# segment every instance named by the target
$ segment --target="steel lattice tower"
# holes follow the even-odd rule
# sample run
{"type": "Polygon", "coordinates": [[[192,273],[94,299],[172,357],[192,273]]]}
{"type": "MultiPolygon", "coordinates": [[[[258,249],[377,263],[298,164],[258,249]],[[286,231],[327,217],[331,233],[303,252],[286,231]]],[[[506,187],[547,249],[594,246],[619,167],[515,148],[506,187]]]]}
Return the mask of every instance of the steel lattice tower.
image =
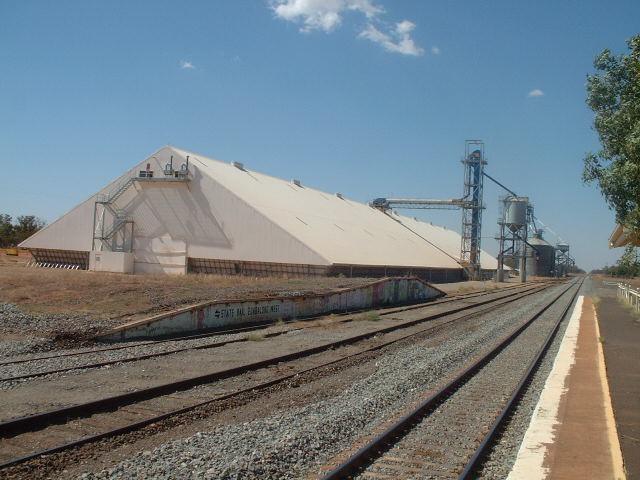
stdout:
{"type": "Polygon", "coordinates": [[[480,260],[482,223],[484,167],[487,163],[484,157],[484,142],[477,140],[466,140],[465,145],[465,156],[462,162],[464,166],[464,187],[463,200],[470,202],[462,207],[461,250],[461,262],[467,269],[472,279],[480,279],[480,260]]]}

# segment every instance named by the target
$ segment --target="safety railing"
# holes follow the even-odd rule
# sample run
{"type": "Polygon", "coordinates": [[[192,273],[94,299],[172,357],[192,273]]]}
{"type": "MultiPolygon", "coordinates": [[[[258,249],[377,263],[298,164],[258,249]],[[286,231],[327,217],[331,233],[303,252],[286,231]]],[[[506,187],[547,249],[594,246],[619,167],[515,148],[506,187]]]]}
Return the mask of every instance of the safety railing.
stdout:
{"type": "Polygon", "coordinates": [[[640,290],[636,290],[632,289],[630,285],[622,283],[618,283],[618,289],[617,293],[619,298],[623,298],[627,303],[629,303],[636,312],[640,312],[640,290]]]}
{"type": "Polygon", "coordinates": [[[52,268],[57,269],[76,270],[80,270],[80,265],[76,264],[68,264],[52,262],[43,262],[29,261],[26,266],[29,267],[52,268]]]}

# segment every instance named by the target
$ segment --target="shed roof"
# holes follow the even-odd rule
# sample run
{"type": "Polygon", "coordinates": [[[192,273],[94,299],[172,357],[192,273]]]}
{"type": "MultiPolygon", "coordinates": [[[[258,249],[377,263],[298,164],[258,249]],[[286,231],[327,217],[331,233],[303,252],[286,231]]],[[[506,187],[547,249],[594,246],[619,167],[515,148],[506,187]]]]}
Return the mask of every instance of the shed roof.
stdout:
{"type": "MultiPolygon", "coordinates": [[[[298,185],[293,182],[225,163],[194,153],[172,147],[175,153],[183,157],[190,156],[190,160],[223,186],[308,246],[333,264],[412,266],[459,269],[460,236],[456,232],[398,215],[390,216],[366,204],[315,189],[302,183],[298,185]],[[419,230],[417,234],[406,228],[407,224],[419,230]]],[[[496,260],[484,251],[482,255],[483,268],[496,269],[496,260]]]]}
{"type": "MultiPolygon", "coordinates": [[[[304,184],[274,177],[251,170],[238,164],[226,163],[192,152],[167,145],[140,162],[94,195],[51,224],[22,243],[22,247],[88,251],[91,243],[95,199],[128,182],[149,164],[154,169],[162,170],[172,157],[178,165],[189,157],[191,180],[188,185],[154,183],[130,188],[118,200],[118,207],[135,219],[135,245],[158,257],[154,243],[179,242],[184,254],[196,258],[204,258],[283,263],[417,267],[444,269],[459,269],[460,236],[457,232],[397,214],[387,214],[366,204],[312,188],[304,184]]],[[[496,269],[496,259],[485,252],[481,252],[482,269],[496,269]]],[[[133,248],[139,261],[146,261],[142,251],[133,248]]]]}

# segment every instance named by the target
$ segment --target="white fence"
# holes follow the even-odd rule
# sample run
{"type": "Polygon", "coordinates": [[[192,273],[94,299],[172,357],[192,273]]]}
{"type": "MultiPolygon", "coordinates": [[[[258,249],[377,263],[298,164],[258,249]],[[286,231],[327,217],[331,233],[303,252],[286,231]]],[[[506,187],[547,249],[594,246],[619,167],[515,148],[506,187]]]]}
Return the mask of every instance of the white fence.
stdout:
{"type": "Polygon", "coordinates": [[[79,265],[73,264],[68,264],[49,262],[42,262],[30,261],[25,265],[28,267],[54,268],[58,269],[77,270],[80,268],[79,265]]]}
{"type": "Polygon", "coordinates": [[[622,283],[618,283],[618,297],[623,298],[631,305],[636,312],[640,312],[640,290],[636,290],[632,289],[630,285],[622,283]]]}

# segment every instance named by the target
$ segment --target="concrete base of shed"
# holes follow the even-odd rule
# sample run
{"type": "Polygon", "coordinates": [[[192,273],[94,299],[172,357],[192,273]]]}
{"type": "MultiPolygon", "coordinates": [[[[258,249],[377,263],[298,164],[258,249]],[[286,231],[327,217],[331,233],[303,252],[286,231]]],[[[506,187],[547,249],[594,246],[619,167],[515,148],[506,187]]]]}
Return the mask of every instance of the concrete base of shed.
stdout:
{"type": "MultiPolygon", "coordinates": [[[[340,276],[351,278],[363,277],[370,278],[403,277],[415,277],[427,282],[438,283],[462,282],[468,279],[467,273],[462,267],[458,269],[413,266],[337,264],[327,265],[281,263],[239,260],[198,258],[187,257],[184,252],[155,252],[153,256],[146,251],[135,251],[131,253],[102,251],[80,252],[63,250],[29,249],[39,266],[49,266],[72,265],[82,270],[86,270],[121,273],[164,274],[183,275],[187,273],[202,273],[224,275],[242,275],[258,277],[307,277],[340,276]]],[[[496,270],[481,270],[481,280],[493,279],[496,270]]]]}
{"type": "Polygon", "coordinates": [[[465,280],[465,273],[463,269],[444,269],[404,266],[351,265],[347,264],[320,265],[246,261],[235,260],[188,258],[188,273],[207,273],[227,275],[242,274],[240,275],[263,276],[293,275],[306,276],[343,276],[347,278],[362,277],[372,278],[399,277],[416,277],[428,282],[439,283],[457,282],[465,280]]]}
{"type": "Polygon", "coordinates": [[[123,252],[119,252],[101,251],[103,252],[91,251],[89,259],[89,271],[96,271],[120,273],[133,273],[134,269],[134,258],[133,253],[123,252]]]}

